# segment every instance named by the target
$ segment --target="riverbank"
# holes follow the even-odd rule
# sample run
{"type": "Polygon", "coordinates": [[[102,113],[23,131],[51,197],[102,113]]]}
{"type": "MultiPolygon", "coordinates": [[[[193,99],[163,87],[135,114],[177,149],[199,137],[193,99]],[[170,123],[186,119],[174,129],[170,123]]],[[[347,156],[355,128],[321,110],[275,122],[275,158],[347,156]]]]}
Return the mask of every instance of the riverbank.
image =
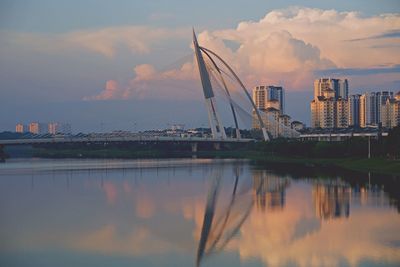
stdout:
{"type": "Polygon", "coordinates": [[[128,150],[113,148],[91,150],[85,149],[72,149],[58,150],[44,149],[35,149],[32,155],[36,157],[49,158],[130,158],[179,158],[195,156],[201,158],[236,158],[249,159],[261,164],[280,164],[301,165],[311,167],[327,167],[331,168],[337,167],[355,171],[383,173],[381,174],[400,175],[400,160],[391,160],[383,158],[373,158],[369,159],[365,158],[350,157],[342,158],[319,158],[297,157],[278,156],[265,152],[253,150],[232,150],[210,151],[199,151],[194,154],[188,151],[164,151],[152,149],[150,150],[128,150]]]}
{"type": "Polygon", "coordinates": [[[151,158],[185,158],[189,157],[208,158],[232,158],[249,159],[259,164],[274,164],[283,167],[287,164],[300,166],[324,168],[339,168],[362,172],[373,172],[394,175],[400,175],[400,160],[391,160],[381,157],[376,157],[369,159],[361,157],[333,157],[329,158],[319,157],[293,156],[283,156],[276,153],[267,152],[251,148],[226,150],[205,150],[194,153],[186,150],[179,151],[153,148],[151,149],[138,149],[115,147],[97,148],[85,148],[81,147],[64,149],[60,148],[56,149],[39,147],[28,147],[19,151],[14,151],[12,157],[16,156],[19,157],[24,156],[44,158],[113,158],[128,159],[151,158]]]}
{"type": "Polygon", "coordinates": [[[373,158],[369,159],[365,158],[318,158],[299,158],[272,156],[268,156],[257,155],[249,157],[261,162],[266,163],[295,164],[305,165],[311,167],[315,166],[324,167],[337,167],[350,170],[364,172],[371,172],[394,175],[400,175],[400,160],[392,160],[381,158],[373,158]]]}

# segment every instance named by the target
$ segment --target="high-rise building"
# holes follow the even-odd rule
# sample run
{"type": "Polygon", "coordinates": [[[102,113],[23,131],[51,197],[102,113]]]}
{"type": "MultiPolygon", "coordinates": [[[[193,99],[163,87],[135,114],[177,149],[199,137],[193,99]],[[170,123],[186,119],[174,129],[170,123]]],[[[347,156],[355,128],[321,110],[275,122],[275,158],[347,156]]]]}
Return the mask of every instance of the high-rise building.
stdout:
{"type": "Polygon", "coordinates": [[[377,100],[376,106],[376,110],[377,124],[381,123],[381,111],[382,105],[385,105],[387,100],[389,99],[393,99],[393,92],[389,91],[382,91],[376,93],[376,102],[377,100]]]}
{"type": "Polygon", "coordinates": [[[351,95],[348,100],[349,109],[348,107],[349,113],[349,118],[348,120],[349,126],[359,127],[360,125],[360,99],[361,95],[357,94],[358,95],[351,95]]]}
{"type": "Polygon", "coordinates": [[[24,124],[19,123],[16,125],[15,132],[20,133],[24,133],[26,130],[26,126],[22,125],[24,124]]]}
{"type": "Polygon", "coordinates": [[[336,99],[342,98],[343,99],[348,99],[348,95],[349,91],[348,86],[348,80],[346,79],[340,79],[338,83],[339,83],[338,90],[336,93],[336,99]]]}
{"type": "Polygon", "coordinates": [[[377,98],[376,93],[372,92],[370,93],[365,93],[361,95],[360,100],[360,125],[361,127],[374,126],[378,126],[379,121],[378,117],[377,108],[377,98]]]}
{"type": "Polygon", "coordinates": [[[253,90],[253,101],[254,101],[257,108],[261,110],[264,110],[270,107],[272,107],[277,108],[280,112],[282,115],[284,112],[284,91],[282,87],[276,86],[256,86],[253,90]],[[278,107],[276,107],[276,101],[278,101],[278,107]]]}
{"type": "Polygon", "coordinates": [[[318,98],[311,101],[311,127],[316,128],[334,128],[335,126],[335,102],[334,98],[326,98],[323,96],[319,96],[318,98]]]}
{"type": "Polygon", "coordinates": [[[42,134],[47,133],[47,125],[42,123],[36,122],[31,122],[29,125],[29,132],[35,134],[42,134]]]}
{"type": "Polygon", "coordinates": [[[340,98],[339,99],[335,101],[335,127],[338,128],[347,128],[349,125],[349,109],[348,100],[340,98]]]}
{"type": "Polygon", "coordinates": [[[321,79],[316,79],[314,82],[314,99],[317,99],[318,96],[322,96],[324,91],[328,90],[329,89],[334,91],[335,99],[341,98],[343,99],[347,99],[348,97],[348,80],[346,79],[341,80],[343,79],[323,78],[319,78],[321,79]]]}
{"type": "Polygon", "coordinates": [[[400,92],[398,92],[395,96],[395,98],[387,98],[385,103],[381,105],[381,112],[380,112],[382,127],[392,128],[400,125],[400,92]]]}
{"type": "Polygon", "coordinates": [[[66,123],[53,122],[48,124],[48,133],[53,134],[60,134],[58,133],[65,134],[71,134],[71,125],[67,123],[66,123]]]}
{"type": "Polygon", "coordinates": [[[320,128],[343,128],[348,127],[349,119],[348,120],[349,113],[348,100],[348,83],[347,79],[341,80],[342,79],[321,78],[314,81],[314,99],[310,102],[311,112],[311,127],[320,128]]]}

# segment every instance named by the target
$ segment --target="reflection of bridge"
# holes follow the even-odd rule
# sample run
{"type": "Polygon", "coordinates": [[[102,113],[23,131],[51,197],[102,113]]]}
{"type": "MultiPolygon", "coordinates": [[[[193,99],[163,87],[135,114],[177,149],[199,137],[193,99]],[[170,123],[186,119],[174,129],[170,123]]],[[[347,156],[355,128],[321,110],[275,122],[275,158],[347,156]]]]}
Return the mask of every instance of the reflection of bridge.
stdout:
{"type": "Polygon", "coordinates": [[[279,198],[278,203],[270,202],[269,204],[272,209],[276,206],[283,208],[285,201],[285,191],[289,184],[289,180],[263,171],[253,170],[252,182],[249,177],[243,177],[242,182],[239,181],[240,175],[239,169],[236,169],[234,183],[231,191],[231,195],[226,199],[219,196],[223,186],[222,176],[221,172],[213,173],[204,214],[203,223],[198,247],[196,263],[198,267],[203,259],[211,255],[222,251],[226,246],[238,232],[250,214],[256,201],[257,205],[266,205],[266,202],[260,204],[260,199],[266,198],[270,194],[279,193],[279,198]],[[228,203],[224,203],[227,199],[228,203]]]}

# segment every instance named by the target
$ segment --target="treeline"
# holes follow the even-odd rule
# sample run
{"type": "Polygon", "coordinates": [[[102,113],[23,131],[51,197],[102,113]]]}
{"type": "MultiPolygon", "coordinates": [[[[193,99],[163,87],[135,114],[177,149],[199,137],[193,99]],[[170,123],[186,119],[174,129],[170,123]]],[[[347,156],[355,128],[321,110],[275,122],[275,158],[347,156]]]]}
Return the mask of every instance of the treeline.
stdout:
{"type": "MultiPolygon", "coordinates": [[[[324,158],[334,158],[355,157],[359,157],[363,158],[368,156],[368,138],[355,137],[344,141],[337,142],[315,141],[301,141],[290,139],[276,139],[270,142],[256,143],[252,149],[265,152],[272,155],[290,157],[324,158]]],[[[400,158],[400,127],[395,127],[389,131],[388,137],[382,137],[370,140],[370,149],[371,157],[375,157],[400,158]]]]}

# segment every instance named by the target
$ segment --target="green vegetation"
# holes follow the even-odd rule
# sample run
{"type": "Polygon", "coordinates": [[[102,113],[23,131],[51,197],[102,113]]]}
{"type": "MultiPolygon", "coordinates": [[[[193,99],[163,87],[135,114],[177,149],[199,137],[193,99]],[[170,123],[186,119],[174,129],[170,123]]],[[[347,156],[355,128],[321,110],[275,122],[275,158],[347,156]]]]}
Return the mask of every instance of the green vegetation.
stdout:
{"type": "Polygon", "coordinates": [[[360,171],[369,171],[400,175],[400,127],[396,127],[389,131],[389,136],[385,138],[370,139],[371,156],[368,160],[368,138],[354,138],[340,142],[322,142],[314,141],[304,142],[295,140],[279,139],[270,142],[258,143],[253,146],[250,150],[260,152],[249,157],[267,163],[287,163],[326,166],[336,166],[348,169],[360,171]]]}

